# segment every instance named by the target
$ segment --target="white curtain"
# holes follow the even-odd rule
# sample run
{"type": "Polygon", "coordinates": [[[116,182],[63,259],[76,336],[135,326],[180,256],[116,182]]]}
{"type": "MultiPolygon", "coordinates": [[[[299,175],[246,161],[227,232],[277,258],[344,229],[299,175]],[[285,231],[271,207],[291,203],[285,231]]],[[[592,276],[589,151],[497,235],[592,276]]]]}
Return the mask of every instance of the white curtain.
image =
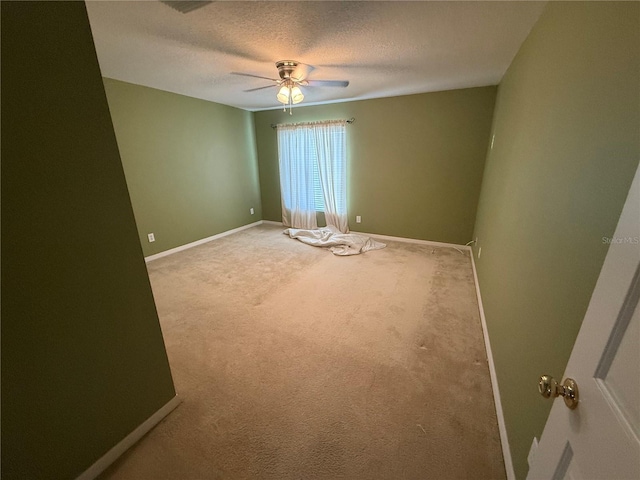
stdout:
{"type": "Polygon", "coordinates": [[[305,162],[304,158],[310,158],[314,142],[313,131],[309,128],[304,128],[291,125],[279,125],[277,129],[280,178],[282,203],[282,221],[285,226],[306,229],[317,229],[316,211],[313,185],[314,177],[314,166],[312,162],[305,162]]]}
{"type": "Polygon", "coordinates": [[[341,121],[314,125],[315,140],[319,174],[324,200],[326,224],[334,226],[342,233],[349,233],[346,202],[346,121],[341,121]]]}
{"type": "Polygon", "coordinates": [[[336,227],[340,232],[348,233],[346,198],[346,120],[288,125],[278,125],[278,144],[282,203],[282,217],[284,226],[302,229],[317,229],[316,211],[324,211],[327,224],[336,227]]]}

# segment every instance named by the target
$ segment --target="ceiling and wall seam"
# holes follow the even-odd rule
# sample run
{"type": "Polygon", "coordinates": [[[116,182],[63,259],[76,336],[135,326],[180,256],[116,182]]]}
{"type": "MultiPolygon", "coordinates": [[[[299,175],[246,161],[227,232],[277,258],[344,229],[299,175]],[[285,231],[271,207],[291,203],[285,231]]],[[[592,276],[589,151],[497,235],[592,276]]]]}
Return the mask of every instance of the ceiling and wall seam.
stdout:
{"type": "Polygon", "coordinates": [[[313,66],[311,80],[342,79],[350,81],[348,88],[302,87],[305,98],[301,106],[390,97],[498,84],[521,45],[545,7],[546,2],[215,2],[186,14],[180,13],[160,2],[108,2],[88,0],[87,6],[102,76],[252,111],[277,109],[276,87],[250,92],[243,91],[269,85],[268,80],[233,75],[229,72],[241,72],[278,79],[275,61],[290,59],[313,66]]]}

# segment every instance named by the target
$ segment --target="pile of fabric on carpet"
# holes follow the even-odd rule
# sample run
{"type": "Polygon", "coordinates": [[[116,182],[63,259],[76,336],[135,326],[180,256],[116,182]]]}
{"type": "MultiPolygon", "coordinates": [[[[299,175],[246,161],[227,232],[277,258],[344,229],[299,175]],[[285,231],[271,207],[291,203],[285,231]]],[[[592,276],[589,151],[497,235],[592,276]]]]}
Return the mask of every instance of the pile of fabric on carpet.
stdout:
{"type": "Polygon", "coordinates": [[[386,244],[381,243],[374,240],[367,236],[353,233],[342,233],[334,226],[330,225],[314,230],[287,228],[283,233],[288,235],[292,238],[313,246],[326,247],[335,255],[345,256],[358,254],[373,250],[385,248],[386,244]]]}

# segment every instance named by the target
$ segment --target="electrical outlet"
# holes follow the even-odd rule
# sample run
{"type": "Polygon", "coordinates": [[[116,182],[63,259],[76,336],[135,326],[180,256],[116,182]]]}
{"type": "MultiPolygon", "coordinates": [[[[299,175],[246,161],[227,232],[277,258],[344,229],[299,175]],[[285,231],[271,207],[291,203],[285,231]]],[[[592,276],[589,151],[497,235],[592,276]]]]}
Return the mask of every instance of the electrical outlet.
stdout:
{"type": "Polygon", "coordinates": [[[480,247],[478,251],[478,260],[481,256],[481,252],[482,248],[480,247]]]}
{"type": "Polygon", "coordinates": [[[254,215],[254,208],[250,208],[250,214],[253,215],[254,215]]]}
{"type": "Polygon", "coordinates": [[[356,217],[356,223],[361,223],[361,216],[359,215],[357,216],[356,217]]]}
{"type": "Polygon", "coordinates": [[[148,240],[151,244],[151,242],[155,242],[155,238],[154,233],[149,233],[148,236],[148,240]]]}

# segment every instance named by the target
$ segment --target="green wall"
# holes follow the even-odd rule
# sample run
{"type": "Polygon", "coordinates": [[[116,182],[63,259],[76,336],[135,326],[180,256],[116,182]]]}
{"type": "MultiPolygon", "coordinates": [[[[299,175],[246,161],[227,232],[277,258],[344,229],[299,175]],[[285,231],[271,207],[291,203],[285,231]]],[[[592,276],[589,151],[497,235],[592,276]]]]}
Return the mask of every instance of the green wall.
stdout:
{"type": "Polygon", "coordinates": [[[640,157],[640,7],[639,3],[550,2],[513,62],[499,87],[493,126],[495,141],[487,159],[475,231],[482,249],[477,268],[513,459],[518,478],[524,478],[528,469],[526,457],[534,436],[540,437],[552,403],[538,395],[536,384],[540,374],[562,375],[607,251],[602,236],[612,236],[640,157]]]}
{"type": "Polygon", "coordinates": [[[103,79],[136,219],[140,241],[145,255],[150,255],[261,220],[261,208],[253,114],[236,108],[110,79],[103,79]],[[155,233],[155,243],[148,243],[147,233],[155,233]],[[254,208],[254,215],[250,215],[250,208],[254,208]]]}
{"type": "Polygon", "coordinates": [[[263,214],[266,220],[282,221],[276,133],[270,124],[356,117],[356,122],[347,127],[348,183],[347,187],[349,222],[351,230],[396,236],[462,244],[471,240],[487,148],[496,91],[494,86],[335,104],[293,108],[293,116],[280,110],[261,111],[255,114],[263,214]],[[355,224],[355,215],[362,215],[362,224],[355,224]]]}
{"type": "Polygon", "coordinates": [[[175,392],[116,143],[84,3],[80,2],[1,2],[2,107],[2,333],[1,337],[2,383],[2,479],[70,479],[76,477],[173,397],[175,392]]]}

